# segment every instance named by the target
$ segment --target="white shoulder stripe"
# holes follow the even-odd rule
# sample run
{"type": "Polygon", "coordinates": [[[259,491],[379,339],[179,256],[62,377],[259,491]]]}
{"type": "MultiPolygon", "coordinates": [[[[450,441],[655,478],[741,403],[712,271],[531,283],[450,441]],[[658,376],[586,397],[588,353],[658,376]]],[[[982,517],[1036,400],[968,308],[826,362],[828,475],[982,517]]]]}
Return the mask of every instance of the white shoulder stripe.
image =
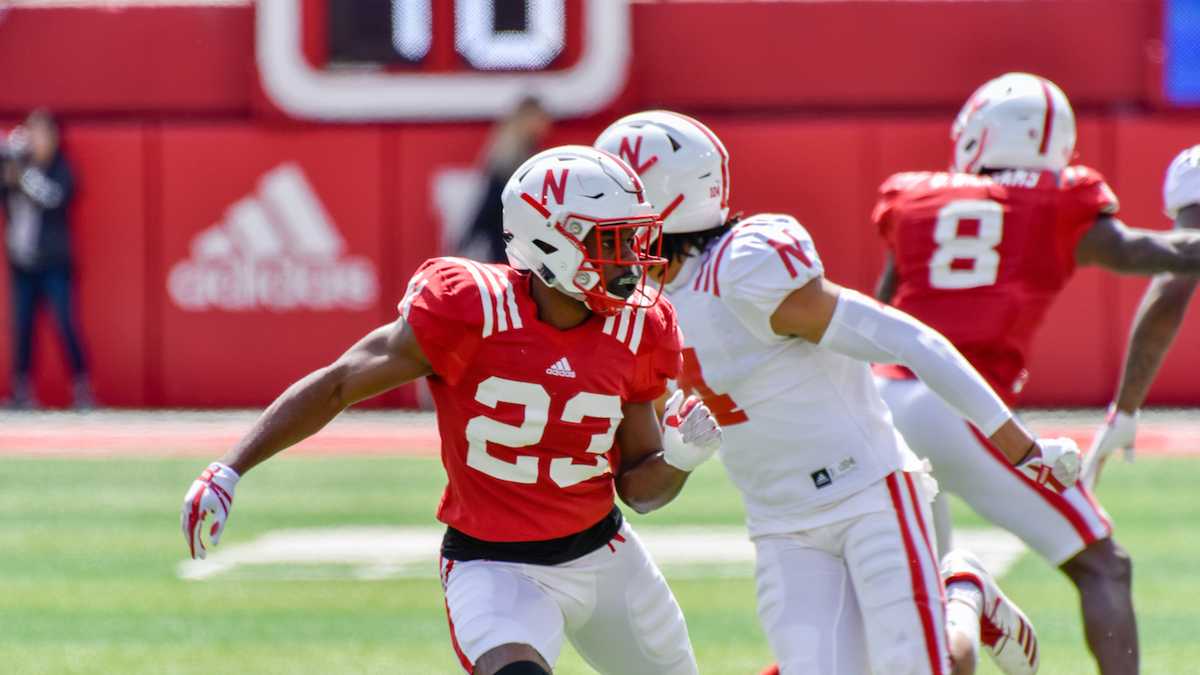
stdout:
{"type": "Polygon", "coordinates": [[[497,324],[497,332],[502,332],[508,329],[507,313],[503,302],[501,284],[496,278],[495,272],[486,266],[475,261],[468,261],[467,264],[472,266],[479,270],[486,282],[490,293],[495,301],[495,305],[497,324]]]}
{"type": "Polygon", "coordinates": [[[463,258],[451,258],[457,263],[461,264],[472,276],[479,287],[485,314],[483,337],[489,337],[493,331],[497,333],[523,327],[512,283],[503,272],[483,263],[463,258]]]}
{"type": "Polygon", "coordinates": [[[494,281],[494,286],[497,292],[496,299],[497,308],[501,321],[500,331],[506,330],[503,324],[505,316],[512,329],[520,329],[523,325],[515,298],[513,285],[508,277],[503,272],[485,264],[477,263],[482,270],[487,273],[490,279],[494,281]]]}
{"type": "Polygon", "coordinates": [[[642,339],[646,312],[646,309],[637,309],[627,306],[621,311],[618,323],[618,314],[606,316],[602,331],[628,347],[635,355],[642,339]],[[630,329],[632,323],[632,332],[630,329]]]}
{"type": "Polygon", "coordinates": [[[522,328],[523,326],[519,311],[515,299],[515,293],[512,284],[508,279],[504,279],[505,294],[505,298],[507,302],[513,328],[518,329],[522,328]]]}
{"type": "Polygon", "coordinates": [[[630,307],[626,306],[621,313],[621,318],[618,330],[617,329],[616,339],[621,342],[625,342],[628,333],[630,318],[632,311],[630,307]]]}
{"type": "Polygon", "coordinates": [[[510,279],[501,271],[489,267],[488,269],[493,271],[501,289],[502,297],[498,299],[498,305],[502,300],[507,306],[507,311],[510,324],[513,329],[518,329],[523,327],[518,308],[516,303],[514,289],[510,279]]]}
{"type": "Polygon", "coordinates": [[[418,295],[422,292],[429,282],[425,272],[420,272],[411,279],[405,295],[399,305],[399,310],[402,317],[407,320],[413,303],[418,295]]]}
{"type": "Polygon", "coordinates": [[[492,334],[493,330],[493,318],[492,299],[490,291],[487,287],[481,275],[480,271],[464,259],[450,259],[459,264],[461,264],[469,273],[477,285],[480,298],[483,316],[483,323],[482,336],[486,338],[492,334]]]}
{"type": "Polygon", "coordinates": [[[641,342],[644,326],[645,318],[647,310],[643,308],[637,311],[632,334],[629,345],[632,352],[636,355],[641,342]]]}

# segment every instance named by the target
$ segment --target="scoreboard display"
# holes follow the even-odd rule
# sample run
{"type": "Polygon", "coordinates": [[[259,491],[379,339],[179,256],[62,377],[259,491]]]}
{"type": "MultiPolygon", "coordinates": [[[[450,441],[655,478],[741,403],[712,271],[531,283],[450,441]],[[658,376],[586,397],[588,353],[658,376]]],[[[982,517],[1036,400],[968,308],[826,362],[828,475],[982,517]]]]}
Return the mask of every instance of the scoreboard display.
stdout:
{"type": "MultiPolygon", "coordinates": [[[[453,50],[466,66],[481,70],[515,70],[534,71],[546,69],[563,54],[567,39],[566,2],[561,0],[456,0],[439,3],[439,11],[449,15],[438,19],[453,23],[453,50]]],[[[430,62],[434,40],[433,0],[327,0],[329,58],[333,62],[418,66],[430,62]]]]}
{"type": "Polygon", "coordinates": [[[298,118],[330,121],[479,119],[500,116],[524,95],[537,95],[552,113],[564,117],[588,115],[604,109],[620,92],[626,82],[630,48],[630,11],[626,0],[260,0],[256,15],[256,55],[264,93],[281,111],[298,118]]]}
{"type": "Polygon", "coordinates": [[[1200,0],[1167,0],[1165,9],[1164,44],[1165,50],[1164,85],[1166,101],[1176,105],[1185,106],[1200,106],[1200,0]]]}

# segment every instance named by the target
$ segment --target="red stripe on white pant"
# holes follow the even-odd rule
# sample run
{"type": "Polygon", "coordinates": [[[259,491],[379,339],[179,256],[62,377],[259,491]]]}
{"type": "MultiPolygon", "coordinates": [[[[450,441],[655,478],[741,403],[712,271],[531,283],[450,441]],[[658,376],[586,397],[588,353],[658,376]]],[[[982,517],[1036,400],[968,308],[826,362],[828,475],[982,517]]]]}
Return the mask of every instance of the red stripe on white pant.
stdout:
{"type": "MultiPolygon", "coordinates": [[[[470,675],[473,673],[473,666],[461,648],[457,638],[453,621],[448,604],[448,599],[445,592],[448,586],[449,577],[455,562],[454,560],[445,561],[444,573],[442,575],[444,594],[444,602],[452,646],[464,670],[470,675]]],[[[439,567],[441,567],[442,562],[439,558],[439,567]]]]}
{"type": "MultiPolygon", "coordinates": [[[[914,517],[917,521],[926,552],[935,569],[938,569],[938,558],[935,552],[935,548],[932,544],[932,540],[928,533],[923,512],[921,508],[919,494],[915,486],[911,472],[903,472],[904,477],[909,493],[910,501],[913,511],[914,517]]],[[[944,615],[946,599],[943,585],[940,580],[940,572],[937,587],[938,593],[944,615]]]]}
{"type": "Polygon", "coordinates": [[[1080,482],[1075,485],[1077,489],[1100,520],[1100,523],[1103,534],[1097,538],[1104,539],[1112,535],[1112,523],[1104,511],[1095,500],[1094,495],[1080,482]]]}
{"type": "MultiPolygon", "coordinates": [[[[944,675],[947,657],[940,644],[940,637],[944,632],[944,622],[939,618],[936,622],[932,603],[940,601],[932,598],[928,590],[928,579],[914,535],[904,508],[902,490],[897,474],[893,473],[886,478],[886,483],[898,521],[909,566],[915,605],[922,625],[927,653],[930,664],[930,672],[934,675],[944,675]]],[[[921,517],[918,511],[913,517],[919,522],[921,517]]],[[[936,579],[937,575],[936,565],[931,571],[936,579]]]]}
{"type": "MultiPolygon", "coordinates": [[[[1098,536],[1089,525],[1086,516],[1060,494],[1046,487],[1039,485],[1015,467],[978,429],[968,423],[967,427],[983,448],[997,461],[1026,485],[1066,519],[1081,538],[1085,547],[1107,536],[1098,536]]],[[[1097,517],[1102,523],[1104,519],[1097,510],[1097,517]]]]}

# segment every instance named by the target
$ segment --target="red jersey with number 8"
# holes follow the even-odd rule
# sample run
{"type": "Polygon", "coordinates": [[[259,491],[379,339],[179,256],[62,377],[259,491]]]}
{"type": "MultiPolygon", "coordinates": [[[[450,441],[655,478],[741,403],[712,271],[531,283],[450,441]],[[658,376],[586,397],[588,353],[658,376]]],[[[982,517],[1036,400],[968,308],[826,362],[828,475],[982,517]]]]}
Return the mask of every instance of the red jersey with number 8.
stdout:
{"type": "Polygon", "coordinates": [[[651,401],[664,394],[667,380],[677,377],[680,361],[680,340],[673,307],[663,297],[652,309],[627,309],[613,317],[593,315],[579,326],[562,331],[539,321],[537,307],[528,290],[535,281],[528,272],[456,258],[432,258],[413,275],[399,309],[434,369],[428,380],[436,404],[442,460],[449,479],[437,512],[440,521],[477,539],[494,542],[541,541],[576,534],[598,523],[614,506],[615,436],[624,403],[651,401]]]}
{"type": "MultiPolygon", "coordinates": [[[[1010,404],[1024,385],[1026,359],[1034,335],[1055,296],[1062,290],[1075,269],[1075,246],[1100,215],[1116,213],[1119,202],[1100,174],[1086,167],[1069,167],[1060,173],[1019,170],[1008,170],[987,175],[935,172],[899,173],[884,182],[872,219],[893,255],[897,284],[892,304],[944,334],[1010,404]]],[[[911,376],[899,366],[879,366],[876,372],[891,377],[911,376]]]]}

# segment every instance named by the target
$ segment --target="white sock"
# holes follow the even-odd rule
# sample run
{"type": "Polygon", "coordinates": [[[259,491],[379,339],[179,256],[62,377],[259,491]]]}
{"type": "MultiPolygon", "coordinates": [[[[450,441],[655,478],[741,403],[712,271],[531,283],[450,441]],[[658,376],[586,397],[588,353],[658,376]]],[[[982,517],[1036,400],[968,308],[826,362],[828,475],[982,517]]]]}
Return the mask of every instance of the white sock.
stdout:
{"type": "Polygon", "coordinates": [[[965,581],[958,581],[947,585],[947,603],[946,616],[947,632],[951,634],[959,633],[967,637],[973,645],[975,654],[978,655],[980,644],[980,619],[983,603],[983,595],[979,588],[973,583],[965,581]]]}

